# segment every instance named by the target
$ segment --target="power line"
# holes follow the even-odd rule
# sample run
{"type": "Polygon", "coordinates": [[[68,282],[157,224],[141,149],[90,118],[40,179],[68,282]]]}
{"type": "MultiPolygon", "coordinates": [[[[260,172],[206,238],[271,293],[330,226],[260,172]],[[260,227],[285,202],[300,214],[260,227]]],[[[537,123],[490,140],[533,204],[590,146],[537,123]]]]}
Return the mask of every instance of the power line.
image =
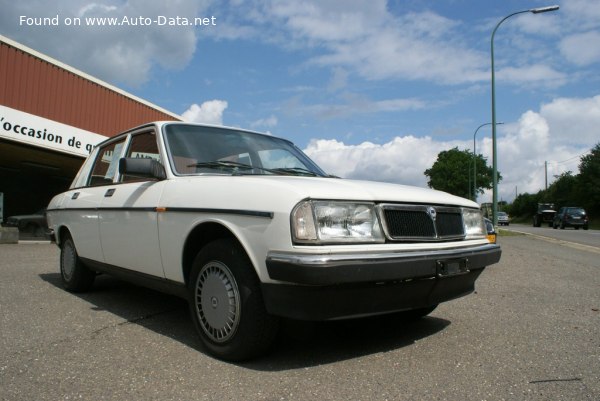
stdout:
{"type": "Polygon", "coordinates": [[[581,154],[562,161],[548,161],[549,164],[557,165],[566,163],[570,162],[575,159],[580,158],[583,156],[592,153],[589,151],[587,151],[581,154]]]}

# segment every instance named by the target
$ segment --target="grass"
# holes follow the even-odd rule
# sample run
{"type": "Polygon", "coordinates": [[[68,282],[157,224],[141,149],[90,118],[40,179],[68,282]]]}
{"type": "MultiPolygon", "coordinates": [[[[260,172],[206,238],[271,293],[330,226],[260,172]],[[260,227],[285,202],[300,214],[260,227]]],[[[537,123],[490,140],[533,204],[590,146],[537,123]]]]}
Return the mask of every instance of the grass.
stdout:
{"type": "Polygon", "coordinates": [[[498,228],[497,235],[502,237],[519,236],[526,235],[524,234],[519,232],[511,231],[506,229],[502,229],[498,228]]]}

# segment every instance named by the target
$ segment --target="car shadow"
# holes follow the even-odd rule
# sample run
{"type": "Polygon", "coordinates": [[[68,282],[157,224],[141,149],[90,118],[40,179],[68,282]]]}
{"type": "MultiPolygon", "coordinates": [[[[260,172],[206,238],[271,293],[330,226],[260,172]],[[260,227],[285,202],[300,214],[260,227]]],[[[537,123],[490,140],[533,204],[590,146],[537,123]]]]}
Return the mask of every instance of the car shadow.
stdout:
{"type": "MultiPolygon", "coordinates": [[[[281,323],[280,332],[269,353],[257,359],[236,364],[245,368],[261,371],[281,371],[309,367],[337,362],[383,352],[387,352],[407,347],[422,339],[443,331],[451,321],[431,316],[415,321],[407,321],[398,315],[384,315],[372,317],[340,321],[318,322],[306,322],[283,319],[281,323]]],[[[69,293],[92,305],[92,311],[105,311],[120,317],[126,321],[118,324],[135,324],[177,341],[189,347],[209,355],[204,349],[197,336],[189,315],[188,307],[185,300],[122,281],[106,275],[99,275],[89,293],[69,293]]],[[[56,273],[40,274],[41,279],[50,284],[62,289],[60,274],[56,273]]]]}

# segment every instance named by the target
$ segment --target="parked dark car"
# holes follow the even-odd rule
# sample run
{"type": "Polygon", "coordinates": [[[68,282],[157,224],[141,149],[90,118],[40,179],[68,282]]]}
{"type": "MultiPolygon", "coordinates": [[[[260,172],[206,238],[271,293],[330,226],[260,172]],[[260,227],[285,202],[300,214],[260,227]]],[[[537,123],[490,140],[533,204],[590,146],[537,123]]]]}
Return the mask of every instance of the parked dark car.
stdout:
{"type": "Polygon", "coordinates": [[[553,221],[553,228],[555,229],[559,227],[563,229],[567,227],[573,227],[578,230],[581,226],[585,230],[587,230],[589,225],[589,219],[586,212],[583,208],[577,207],[562,207],[556,214],[553,221]]]}
{"type": "Polygon", "coordinates": [[[30,215],[17,215],[8,217],[3,224],[4,227],[14,227],[18,228],[20,234],[37,237],[43,237],[47,235],[48,228],[46,218],[46,209],[43,208],[30,215]]]}
{"type": "Polygon", "coordinates": [[[538,203],[538,208],[536,213],[533,218],[533,227],[540,227],[543,223],[548,224],[548,227],[552,227],[554,218],[556,214],[555,207],[553,203],[538,203]]]}

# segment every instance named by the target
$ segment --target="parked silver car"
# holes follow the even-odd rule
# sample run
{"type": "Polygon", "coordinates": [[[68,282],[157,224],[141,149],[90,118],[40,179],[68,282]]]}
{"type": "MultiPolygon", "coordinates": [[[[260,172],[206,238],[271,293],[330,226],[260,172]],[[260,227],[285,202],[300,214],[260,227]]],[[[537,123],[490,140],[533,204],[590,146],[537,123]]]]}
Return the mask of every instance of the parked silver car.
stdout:
{"type": "Polygon", "coordinates": [[[497,213],[497,217],[498,225],[504,225],[508,226],[510,223],[510,216],[505,212],[500,211],[497,213]]]}

